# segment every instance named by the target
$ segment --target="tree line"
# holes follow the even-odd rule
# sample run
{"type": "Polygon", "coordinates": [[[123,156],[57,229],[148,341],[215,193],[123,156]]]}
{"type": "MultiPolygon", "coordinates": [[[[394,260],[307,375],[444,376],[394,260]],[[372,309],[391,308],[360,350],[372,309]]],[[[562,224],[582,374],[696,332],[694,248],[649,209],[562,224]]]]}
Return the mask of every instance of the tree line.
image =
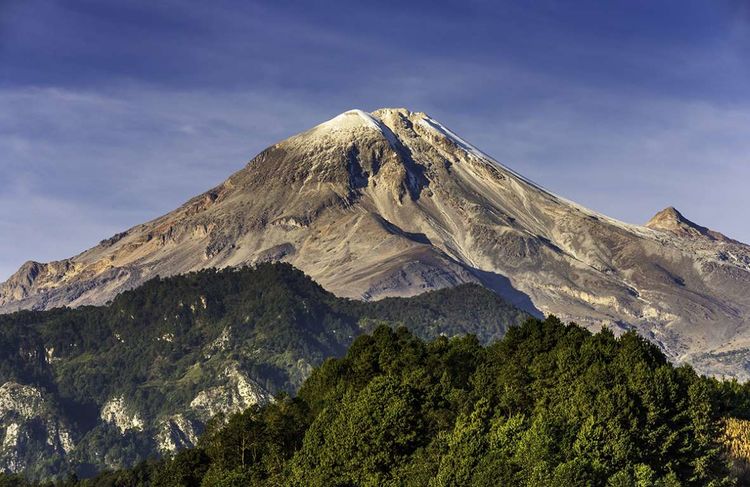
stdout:
{"type": "MultiPolygon", "coordinates": [[[[165,459],[144,461],[132,469],[105,472],[91,479],[70,478],[53,485],[88,486],[486,486],[737,486],[740,470],[731,467],[724,444],[726,418],[748,419],[750,396],[747,385],[700,377],[688,366],[674,367],[655,346],[631,331],[618,337],[606,329],[596,334],[549,316],[546,320],[531,319],[507,330],[505,337],[486,346],[474,335],[424,340],[405,328],[379,327],[353,341],[344,357],[327,359],[313,371],[295,396],[281,394],[270,404],[254,407],[228,418],[214,418],[196,446],[165,459]]],[[[1,486],[21,479],[4,477],[1,486]]],[[[739,426],[732,422],[735,442],[739,426]]],[[[733,449],[744,452],[742,445],[734,444],[733,449]]]]}

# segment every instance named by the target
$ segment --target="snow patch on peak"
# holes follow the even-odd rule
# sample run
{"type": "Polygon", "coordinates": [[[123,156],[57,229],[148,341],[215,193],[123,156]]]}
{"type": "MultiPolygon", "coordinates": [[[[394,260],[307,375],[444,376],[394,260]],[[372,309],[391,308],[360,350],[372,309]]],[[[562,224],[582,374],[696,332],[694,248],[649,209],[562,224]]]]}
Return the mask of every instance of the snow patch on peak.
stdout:
{"type": "Polygon", "coordinates": [[[370,114],[358,109],[353,109],[342,113],[331,119],[317,126],[316,128],[343,129],[349,129],[363,126],[380,131],[381,127],[379,121],[370,114]]]}
{"type": "Polygon", "coordinates": [[[431,130],[452,141],[462,149],[467,152],[474,155],[479,158],[491,160],[491,158],[466,141],[439,122],[426,115],[419,120],[419,124],[426,128],[431,130]]]}
{"type": "Polygon", "coordinates": [[[558,196],[499,162],[483,152],[437,121],[426,115],[422,115],[418,123],[423,127],[436,133],[446,138],[470,155],[483,161],[488,162],[498,167],[518,180],[523,182],[557,199],[563,199],[558,196]]]}
{"type": "Polygon", "coordinates": [[[478,159],[491,164],[499,168],[517,180],[536,189],[561,203],[568,205],[575,208],[585,214],[635,234],[642,236],[648,235],[648,232],[642,227],[623,222],[594,211],[548,190],[542,186],[520,174],[496,160],[480,150],[434,119],[425,114],[420,114],[420,119],[418,123],[423,127],[446,138],[470,155],[478,159]]]}
{"type": "Polygon", "coordinates": [[[366,125],[375,130],[380,130],[381,126],[380,121],[370,114],[361,110],[357,109],[353,109],[346,112],[342,115],[355,115],[359,117],[364,121],[366,125]]]}
{"type": "Polygon", "coordinates": [[[398,140],[394,133],[375,116],[360,109],[351,109],[317,126],[316,129],[323,128],[334,131],[344,131],[362,127],[376,131],[386,139],[392,147],[397,147],[398,140]]]}

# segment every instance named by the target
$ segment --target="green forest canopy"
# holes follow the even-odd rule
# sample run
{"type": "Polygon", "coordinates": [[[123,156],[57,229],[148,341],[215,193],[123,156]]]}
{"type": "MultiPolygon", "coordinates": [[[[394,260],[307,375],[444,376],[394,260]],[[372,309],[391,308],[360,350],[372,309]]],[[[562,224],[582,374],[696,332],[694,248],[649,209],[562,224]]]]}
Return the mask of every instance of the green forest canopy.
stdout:
{"type": "Polygon", "coordinates": [[[20,435],[20,444],[0,450],[3,465],[23,465],[25,477],[38,480],[60,476],[71,470],[85,477],[107,468],[131,466],[162,452],[156,443],[166,419],[180,413],[199,433],[207,419],[194,410],[190,403],[200,392],[227,385],[226,369],[236,370],[270,393],[295,393],[313,369],[327,358],[343,356],[356,337],[383,324],[393,327],[404,325],[422,339],[475,333],[483,344],[502,337],[508,327],[522,323],[527,315],[485,288],[471,284],[430,292],[408,298],[390,298],[371,303],[335,297],[290,264],[265,263],[252,267],[217,270],[213,269],[149,281],[137,289],[120,294],[108,306],[87,306],[0,315],[0,384],[12,382],[38,388],[48,398],[46,411],[36,410],[42,420],[68,424],[76,447],[71,451],[54,450],[44,430],[34,426],[34,420],[28,420],[22,428],[39,434],[20,435]],[[123,398],[129,411],[135,411],[144,423],[143,429],[125,432],[98,417],[104,405],[113,398],[123,398]]]}
{"type": "Polygon", "coordinates": [[[287,486],[399,486],[594,485],[619,486],[736,485],[720,444],[724,416],[748,417],[748,386],[699,377],[689,366],[673,367],[656,347],[631,331],[617,338],[607,330],[594,334],[551,317],[543,321],[529,318],[522,326],[510,328],[504,338],[485,347],[473,336],[422,341],[404,328],[377,327],[372,334],[358,337],[343,358],[326,360],[304,383],[296,397],[281,395],[276,401],[211,424],[195,449],[183,450],[170,459],[142,463],[134,469],[103,473],[95,478],[67,484],[87,486],[287,486]]]}

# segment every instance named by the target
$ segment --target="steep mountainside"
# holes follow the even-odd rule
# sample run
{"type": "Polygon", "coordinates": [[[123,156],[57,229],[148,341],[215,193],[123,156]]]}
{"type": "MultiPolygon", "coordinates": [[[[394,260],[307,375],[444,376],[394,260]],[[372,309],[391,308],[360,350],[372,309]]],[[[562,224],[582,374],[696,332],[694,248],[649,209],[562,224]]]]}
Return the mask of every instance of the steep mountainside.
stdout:
{"type": "Polygon", "coordinates": [[[197,197],[171,213],[128,230],[71,259],[47,264],[27,263],[0,288],[0,310],[43,309],[61,305],[99,304],[155,275],[172,275],[199,269],[273,260],[289,261],[336,295],[369,299],[409,295],[466,282],[479,282],[532,313],[551,313],[593,328],[605,324],[618,330],[634,328],[658,344],[674,360],[691,362],[702,372],[750,378],[750,248],[685,220],[675,211],[659,217],[647,227],[624,224],[552,194],[496,162],[428,116],[403,109],[382,109],[370,114],[354,109],[314,128],[269,147],[221,185],[197,197]]]}
{"type": "Polygon", "coordinates": [[[61,475],[72,469],[83,475],[104,468],[113,468],[193,445],[209,419],[241,411],[280,392],[294,393],[311,371],[327,357],[342,356],[355,337],[382,324],[393,326],[404,325],[423,338],[472,333],[485,342],[502,337],[508,326],[520,323],[527,315],[509,305],[491,291],[473,284],[427,293],[411,298],[392,298],[374,303],[339,299],[287,264],[265,264],[253,269],[208,270],[162,280],[151,280],[138,289],[122,293],[109,306],[13,313],[0,317],[0,471],[19,472],[38,478],[50,474],[61,475]]]}

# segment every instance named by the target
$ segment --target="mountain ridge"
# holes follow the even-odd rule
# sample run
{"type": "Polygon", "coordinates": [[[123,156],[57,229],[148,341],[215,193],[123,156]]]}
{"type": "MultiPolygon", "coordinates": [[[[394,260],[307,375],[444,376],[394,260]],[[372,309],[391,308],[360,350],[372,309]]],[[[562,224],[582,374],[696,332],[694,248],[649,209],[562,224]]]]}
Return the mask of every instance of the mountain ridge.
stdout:
{"type": "Polygon", "coordinates": [[[428,115],[403,109],[383,109],[372,112],[350,111],[267,148],[227,180],[166,215],[134,227],[68,260],[42,265],[28,264],[0,287],[0,312],[102,303],[156,275],[172,275],[210,267],[226,267],[280,260],[294,264],[338,296],[369,299],[419,294],[427,290],[473,282],[492,289],[513,304],[537,316],[550,313],[594,329],[605,325],[619,332],[633,328],[659,345],[672,360],[691,363],[704,373],[749,377],[750,337],[750,247],[730,239],[690,238],[662,229],[623,223],[553,194],[491,158],[428,115]]]}
{"type": "Polygon", "coordinates": [[[704,237],[714,241],[718,241],[742,245],[746,245],[741,242],[730,238],[719,232],[697,224],[688,219],[679,211],[671,206],[662,210],[656,214],[645,224],[646,227],[671,233],[675,235],[689,238],[700,237],[704,237]]]}

